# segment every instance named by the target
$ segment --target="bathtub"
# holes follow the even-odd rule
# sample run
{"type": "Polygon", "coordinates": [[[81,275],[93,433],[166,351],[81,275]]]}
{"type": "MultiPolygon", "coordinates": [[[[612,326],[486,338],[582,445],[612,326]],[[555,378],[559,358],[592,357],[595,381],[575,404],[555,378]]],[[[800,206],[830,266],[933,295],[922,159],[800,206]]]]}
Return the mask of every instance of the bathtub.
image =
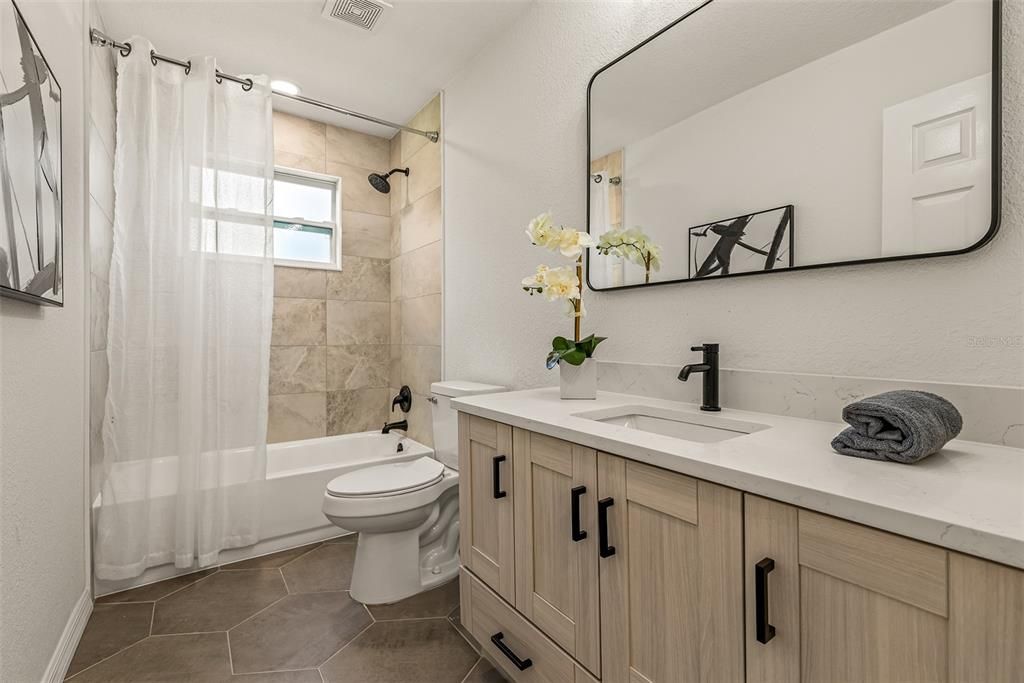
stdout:
{"type": "MultiPolygon", "coordinates": [[[[327,520],[321,510],[323,493],[328,482],[341,474],[368,466],[410,460],[434,453],[432,449],[397,433],[383,434],[376,431],[272,444],[267,445],[266,479],[262,492],[260,542],[252,546],[223,550],[217,563],[225,564],[329,538],[345,532],[327,520]]],[[[176,457],[152,460],[153,475],[150,493],[154,514],[173,511],[178,477],[176,457]]],[[[142,575],[129,579],[107,580],[96,578],[96,596],[146,584],[195,570],[178,568],[170,563],[147,569],[142,575]]],[[[118,505],[135,506],[143,497],[142,492],[125,491],[124,481],[130,480],[133,470],[147,465],[139,460],[114,463],[103,489],[115,486],[120,493],[118,505]]],[[[231,461],[244,463],[248,450],[237,450],[224,457],[229,469],[221,474],[226,484],[232,481],[231,461]]],[[[92,503],[93,528],[95,533],[97,514],[104,498],[101,490],[92,503]]]]}

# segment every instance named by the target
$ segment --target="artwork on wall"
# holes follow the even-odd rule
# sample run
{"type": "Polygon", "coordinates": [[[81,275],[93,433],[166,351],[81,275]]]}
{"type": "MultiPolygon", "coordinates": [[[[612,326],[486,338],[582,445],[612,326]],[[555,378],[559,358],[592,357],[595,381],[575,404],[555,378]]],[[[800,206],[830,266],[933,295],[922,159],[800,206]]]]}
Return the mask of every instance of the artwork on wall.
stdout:
{"type": "Polygon", "coordinates": [[[786,205],[780,207],[743,215],[689,228],[688,233],[689,266],[688,271],[690,279],[697,279],[751,272],[782,269],[793,267],[793,247],[794,205],[786,205]]]}
{"type": "Polygon", "coordinates": [[[23,17],[12,0],[0,0],[0,153],[0,294],[41,304],[63,306],[62,222],[61,89],[23,17]]]}

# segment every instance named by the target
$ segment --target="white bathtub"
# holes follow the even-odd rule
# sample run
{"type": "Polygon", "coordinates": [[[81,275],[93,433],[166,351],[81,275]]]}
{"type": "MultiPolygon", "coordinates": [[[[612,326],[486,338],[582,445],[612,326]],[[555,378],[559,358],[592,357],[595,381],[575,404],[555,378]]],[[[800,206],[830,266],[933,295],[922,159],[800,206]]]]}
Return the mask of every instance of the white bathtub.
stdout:
{"type": "MultiPolygon", "coordinates": [[[[344,532],[328,521],[321,511],[323,493],[329,481],[340,474],[367,466],[408,460],[434,453],[432,449],[397,433],[385,434],[376,431],[267,445],[266,481],[262,491],[260,542],[249,547],[226,550],[220,553],[219,563],[229,563],[337,536],[344,532]],[[398,451],[399,442],[404,449],[398,451]]],[[[163,508],[173,510],[178,478],[176,457],[152,460],[153,476],[149,495],[154,511],[163,508]]],[[[168,564],[148,569],[141,576],[123,580],[96,580],[96,594],[101,595],[149,583],[193,570],[182,570],[168,564]]],[[[132,470],[147,465],[139,460],[115,464],[103,488],[109,491],[112,485],[119,491],[119,505],[134,506],[143,497],[142,492],[126,492],[125,481],[131,479],[132,470]]],[[[246,462],[247,450],[227,454],[224,462],[246,462]]],[[[103,497],[102,490],[93,501],[93,528],[103,497]]],[[[222,476],[225,483],[240,479],[229,466],[222,476]]]]}

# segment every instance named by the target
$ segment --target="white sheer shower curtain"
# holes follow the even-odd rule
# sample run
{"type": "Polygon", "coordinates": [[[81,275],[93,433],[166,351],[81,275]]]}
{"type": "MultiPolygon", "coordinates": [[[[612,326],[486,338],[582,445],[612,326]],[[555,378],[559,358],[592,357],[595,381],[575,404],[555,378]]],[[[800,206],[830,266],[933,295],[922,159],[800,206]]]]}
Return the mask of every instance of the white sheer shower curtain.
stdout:
{"type": "Polygon", "coordinates": [[[114,244],[110,275],[109,381],[104,420],[104,480],[96,525],[95,549],[97,578],[113,581],[138,576],[149,567],[173,562],[178,568],[214,565],[221,550],[259,541],[259,495],[266,470],[266,430],[273,277],[271,203],[273,175],[272,106],[266,77],[255,77],[251,92],[232,82],[217,83],[213,58],[193,58],[190,70],[150,60],[151,44],[134,36],[131,54],[118,64],[114,244]]]}

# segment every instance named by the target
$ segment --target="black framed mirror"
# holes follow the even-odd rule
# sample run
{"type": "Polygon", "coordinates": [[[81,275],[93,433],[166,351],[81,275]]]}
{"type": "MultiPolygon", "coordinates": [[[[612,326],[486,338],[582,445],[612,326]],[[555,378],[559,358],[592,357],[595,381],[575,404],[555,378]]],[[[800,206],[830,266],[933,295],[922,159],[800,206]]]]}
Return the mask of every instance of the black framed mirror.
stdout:
{"type": "Polygon", "coordinates": [[[967,253],[989,242],[998,230],[1000,201],[1000,0],[708,0],[593,74],[587,89],[588,231],[600,240],[587,259],[587,285],[597,291],[967,253]]]}

